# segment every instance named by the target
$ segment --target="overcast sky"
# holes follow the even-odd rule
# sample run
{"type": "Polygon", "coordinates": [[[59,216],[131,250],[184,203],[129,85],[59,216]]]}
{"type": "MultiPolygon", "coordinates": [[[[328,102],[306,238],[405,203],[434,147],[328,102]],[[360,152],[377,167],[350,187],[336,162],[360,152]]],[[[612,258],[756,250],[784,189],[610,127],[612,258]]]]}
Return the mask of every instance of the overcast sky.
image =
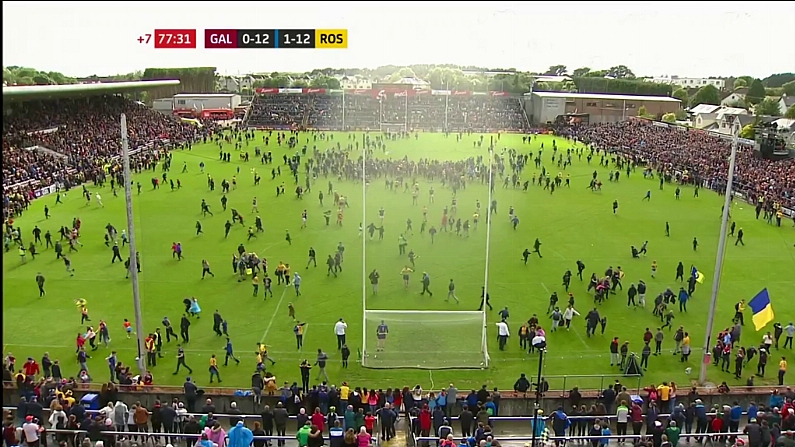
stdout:
{"type": "Polygon", "coordinates": [[[795,70],[795,52],[792,48],[795,2],[499,2],[56,2],[38,1],[34,2],[3,2],[3,66],[20,65],[47,71],[58,71],[70,76],[110,75],[157,67],[215,66],[224,74],[279,71],[307,71],[315,68],[446,63],[541,71],[554,64],[564,64],[571,70],[584,66],[599,70],[624,63],[638,75],[656,76],[673,74],[685,77],[747,75],[758,77],[795,70]],[[348,50],[308,50],[268,49],[254,50],[202,49],[204,28],[269,29],[348,28],[350,41],[348,50]],[[139,36],[160,28],[197,28],[200,48],[192,50],[160,50],[136,42],[139,36]]]}

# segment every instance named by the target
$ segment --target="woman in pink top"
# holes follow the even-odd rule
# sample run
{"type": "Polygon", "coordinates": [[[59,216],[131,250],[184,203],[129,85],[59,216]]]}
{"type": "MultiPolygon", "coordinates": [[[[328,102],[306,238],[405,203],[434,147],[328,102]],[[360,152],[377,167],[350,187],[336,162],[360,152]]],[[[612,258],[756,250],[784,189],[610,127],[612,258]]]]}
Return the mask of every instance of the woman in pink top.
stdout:
{"type": "Polygon", "coordinates": [[[358,446],[359,447],[369,447],[369,446],[371,439],[371,434],[367,433],[366,429],[363,425],[360,429],[360,431],[357,436],[358,446]]]}
{"type": "Polygon", "coordinates": [[[209,440],[220,447],[224,447],[226,439],[226,433],[224,429],[220,425],[217,421],[212,428],[208,427],[205,428],[204,432],[207,436],[209,440]]]}
{"type": "Polygon", "coordinates": [[[367,401],[369,406],[369,411],[374,414],[375,414],[378,404],[378,396],[375,391],[376,390],[370,390],[367,401]]]}

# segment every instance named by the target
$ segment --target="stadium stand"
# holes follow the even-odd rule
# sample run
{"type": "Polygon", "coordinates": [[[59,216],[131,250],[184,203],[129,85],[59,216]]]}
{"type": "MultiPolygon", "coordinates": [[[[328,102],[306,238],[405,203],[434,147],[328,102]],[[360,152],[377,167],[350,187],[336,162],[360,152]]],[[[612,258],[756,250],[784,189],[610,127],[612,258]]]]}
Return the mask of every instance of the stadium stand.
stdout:
{"type": "Polygon", "coordinates": [[[3,217],[19,214],[35,196],[35,191],[53,185],[62,184],[66,189],[87,181],[94,180],[105,172],[105,168],[121,151],[119,116],[124,112],[128,120],[130,150],[147,148],[133,157],[133,166],[140,166],[167,143],[180,144],[193,141],[211,128],[206,126],[201,128],[161,114],[136,102],[120,96],[97,96],[85,98],[10,103],[11,113],[3,119],[3,217]]]}
{"type": "Polygon", "coordinates": [[[409,130],[440,131],[492,131],[497,130],[520,131],[527,128],[527,122],[519,99],[515,97],[486,95],[436,95],[428,91],[421,94],[409,95],[391,94],[383,96],[374,96],[370,94],[269,94],[257,95],[252,104],[252,109],[246,125],[254,127],[294,126],[305,125],[311,128],[331,130],[342,130],[344,114],[344,127],[348,130],[380,130],[388,126],[405,126],[409,130]]]}
{"type": "MultiPolygon", "coordinates": [[[[725,187],[731,149],[731,142],[701,131],[689,131],[657,126],[645,120],[632,120],[619,123],[563,128],[559,133],[602,148],[623,153],[637,162],[650,164],[660,171],[687,173],[690,179],[712,189],[722,191],[725,187]]],[[[795,159],[772,161],[755,157],[752,146],[740,144],[738,151],[735,175],[735,190],[746,195],[752,204],[763,198],[765,203],[772,206],[776,202],[790,209],[795,209],[795,159]]]]}
{"type": "Polygon", "coordinates": [[[258,95],[254,97],[246,124],[252,127],[264,127],[297,125],[302,123],[305,113],[311,109],[312,97],[307,95],[288,95],[258,95]]]}

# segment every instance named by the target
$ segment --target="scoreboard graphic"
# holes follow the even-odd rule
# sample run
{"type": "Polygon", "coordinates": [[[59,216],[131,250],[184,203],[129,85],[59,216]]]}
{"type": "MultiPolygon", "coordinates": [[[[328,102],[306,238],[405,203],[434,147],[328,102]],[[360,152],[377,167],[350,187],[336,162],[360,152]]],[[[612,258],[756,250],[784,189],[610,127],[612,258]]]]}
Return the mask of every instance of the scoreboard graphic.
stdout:
{"type": "Polygon", "coordinates": [[[201,48],[202,41],[205,49],[289,49],[293,48],[304,49],[348,49],[348,29],[204,29],[203,34],[194,29],[157,29],[150,33],[142,34],[135,39],[139,44],[152,46],[156,49],[192,49],[201,48]]]}

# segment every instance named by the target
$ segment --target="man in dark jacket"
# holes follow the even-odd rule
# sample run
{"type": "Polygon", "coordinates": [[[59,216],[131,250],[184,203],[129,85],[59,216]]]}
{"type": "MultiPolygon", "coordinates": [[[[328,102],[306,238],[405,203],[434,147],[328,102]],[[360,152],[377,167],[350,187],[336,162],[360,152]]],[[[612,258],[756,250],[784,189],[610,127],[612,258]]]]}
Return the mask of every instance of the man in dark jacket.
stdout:
{"type": "Polygon", "coordinates": [[[514,385],[514,392],[526,394],[530,387],[531,386],[529,381],[524,373],[521,373],[520,377],[517,380],[514,385]]]}
{"type": "MultiPolygon", "coordinates": [[[[261,414],[262,427],[266,436],[273,436],[274,420],[274,414],[269,405],[265,405],[261,414]]],[[[266,441],[265,445],[270,447],[270,441],[266,441]]]]}
{"type": "MultiPolygon", "coordinates": [[[[289,416],[286,410],[281,402],[278,402],[273,414],[274,423],[276,428],[276,436],[286,436],[286,426],[289,416]]],[[[277,444],[279,446],[285,446],[285,441],[280,439],[277,444]]]]}
{"type": "Polygon", "coordinates": [[[395,437],[395,425],[397,418],[396,412],[392,408],[392,404],[387,403],[381,409],[377,410],[377,415],[380,419],[381,431],[381,441],[388,441],[395,437]]]}
{"type": "Polygon", "coordinates": [[[211,413],[216,413],[216,408],[213,404],[211,399],[206,399],[205,405],[202,407],[200,413],[206,414],[211,413]]]}
{"type": "Polygon", "coordinates": [[[461,427],[462,436],[466,438],[470,437],[473,423],[474,419],[474,415],[469,409],[469,405],[464,405],[461,413],[459,416],[459,420],[461,427]]]}
{"type": "Polygon", "coordinates": [[[237,406],[237,402],[231,402],[230,407],[228,414],[230,414],[230,427],[235,427],[238,422],[242,421],[242,418],[239,416],[243,414],[237,406]]]}
{"type": "MultiPolygon", "coordinates": [[[[163,427],[165,433],[176,433],[176,428],[175,424],[177,415],[176,411],[173,406],[167,405],[161,408],[161,415],[163,427]]],[[[168,439],[171,441],[171,438],[168,439]]]]}
{"type": "MultiPolygon", "coordinates": [[[[762,431],[761,427],[757,422],[757,418],[751,418],[748,423],[743,430],[744,434],[748,435],[748,439],[749,447],[762,447],[762,431]]],[[[771,440],[767,439],[767,444],[771,440]]]]}

